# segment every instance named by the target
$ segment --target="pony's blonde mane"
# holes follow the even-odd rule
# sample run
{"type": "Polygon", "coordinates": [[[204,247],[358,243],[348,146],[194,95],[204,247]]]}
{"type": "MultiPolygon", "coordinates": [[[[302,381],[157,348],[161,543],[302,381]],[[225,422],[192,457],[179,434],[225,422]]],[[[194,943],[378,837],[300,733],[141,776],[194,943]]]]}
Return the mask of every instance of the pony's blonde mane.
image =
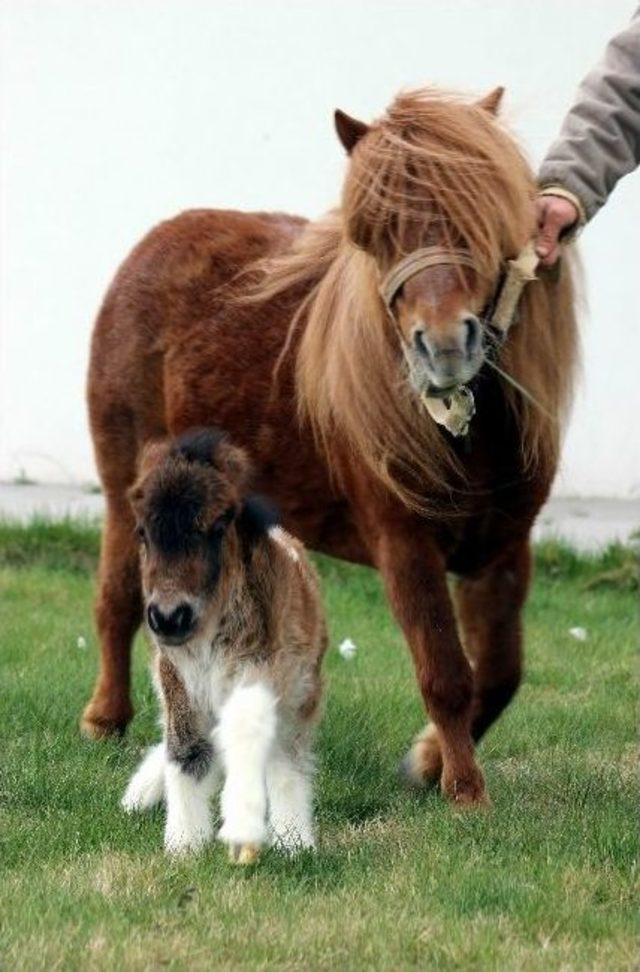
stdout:
{"type": "MultiPolygon", "coordinates": [[[[287,252],[257,263],[258,281],[248,300],[263,302],[295,287],[307,293],[293,320],[283,355],[294,353],[299,414],[308,421],[331,462],[347,450],[358,457],[378,481],[408,505],[424,512],[443,511],[442,500],[465,488],[459,466],[445,436],[425,411],[408,383],[397,338],[378,291],[381,273],[409,250],[437,238],[454,252],[465,247],[480,275],[496,282],[506,259],[516,255],[532,233],[533,176],[515,144],[485,108],[429,89],[402,94],[352,151],[340,209],[306,227],[287,252]]],[[[570,397],[575,349],[575,329],[569,276],[565,268],[557,281],[541,281],[530,286],[521,303],[519,320],[510,333],[497,363],[532,396],[528,398],[507,382],[504,391],[522,434],[522,455],[525,469],[542,466],[552,472],[557,460],[561,422],[570,397]]]]}

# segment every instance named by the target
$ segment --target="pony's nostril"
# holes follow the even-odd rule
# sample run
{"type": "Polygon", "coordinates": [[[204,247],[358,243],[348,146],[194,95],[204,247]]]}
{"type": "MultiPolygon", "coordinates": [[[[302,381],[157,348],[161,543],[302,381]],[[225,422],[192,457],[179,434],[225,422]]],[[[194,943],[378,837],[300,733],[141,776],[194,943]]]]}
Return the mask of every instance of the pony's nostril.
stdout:
{"type": "Polygon", "coordinates": [[[426,340],[424,331],[420,330],[416,330],[414,336],[414,344],[417,351],[431,361],[432,356],[426,340]]]}
{"type": "Polygon", "coordinates": [[[465,352],[469,358],[473,356],[477,350],[480,342],[480,324],[478,320],[475,316],[469,315],[464,319],[463,324],[465,329],[464,344],[465,352]]]}

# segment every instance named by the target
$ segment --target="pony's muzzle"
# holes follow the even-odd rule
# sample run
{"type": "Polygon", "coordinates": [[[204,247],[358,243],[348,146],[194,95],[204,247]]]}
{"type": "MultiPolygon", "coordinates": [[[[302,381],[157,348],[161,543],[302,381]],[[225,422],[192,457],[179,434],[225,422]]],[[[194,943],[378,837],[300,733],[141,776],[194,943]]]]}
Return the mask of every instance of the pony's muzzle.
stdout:
{"type": "Polygon", "coordinates": [[[447,389],[468,380],[476,373],[482,358],[482,333],[480,321],[475,315],[467,314],[453,325],[445,329],[440,327],[428,327],[421,325],[415,327],[412,334],[413,345],[427,370],[431,381],[435,388],[447,389]]]}

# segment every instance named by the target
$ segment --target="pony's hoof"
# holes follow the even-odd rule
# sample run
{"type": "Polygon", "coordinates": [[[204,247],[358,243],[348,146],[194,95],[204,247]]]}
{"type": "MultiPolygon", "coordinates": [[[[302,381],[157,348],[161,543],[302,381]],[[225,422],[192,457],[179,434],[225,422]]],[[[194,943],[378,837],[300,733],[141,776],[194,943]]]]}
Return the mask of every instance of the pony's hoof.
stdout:
{"type": "Polygon", "coordinates": [[[442,781],[442,789],[444,794],[456,808],[463,810],[472,809],[487,809],[492,805],[487,793],[482,775],[479,771],[476,775],[463,779],[458,778],[451,781],[442,781]]]}
{"type": "Polygon", "coordinates": [[[257,863],[260,856],[260,846],[249,843],[244,845],[234,844],[229,845],[228,850],[229,859],[233,864],[241,866],[249,866],[257,863]]]}
{"type": "Polygon", "coordinates": [[[98,740],[115,737],[122,737],[134,713],[131,708],[121,713],[108,713],[97,703],[91,701],[85,709],[80,722],[80,728],[83,735],[92,740],[98,740]]]}
{"type": "Polygon", "coordinates": [[[453,803],[454,809],[458,809],[465,812],[469,810],[475,811],[476,810],[482,811],[490,809],[492,805],[490,798],[485,790],[478,794],[471,794],[467,792],[463,792],[457,795],[453,799],[453,803]]]}

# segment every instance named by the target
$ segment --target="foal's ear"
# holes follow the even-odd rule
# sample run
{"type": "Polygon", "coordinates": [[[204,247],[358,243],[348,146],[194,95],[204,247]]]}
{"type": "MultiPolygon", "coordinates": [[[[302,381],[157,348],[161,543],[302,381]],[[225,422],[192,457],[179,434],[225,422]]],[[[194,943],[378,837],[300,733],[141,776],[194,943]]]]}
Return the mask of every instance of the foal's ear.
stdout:
{"type": "Polygon", "coordinates": [[[166,458],[170,448],[170,444],[165,440],[152,440],[144,446],[138,460],[138,463],[139,483],[155,468],[166,458]]]}
{"type": "Polygon", "coordinates": [[[247,489],[251,474],[251,465],[247,453],[241,448],[223,440],[219,444],[216,455],[216,463],[223,473],[238,490],[242,494],[247,489]]]}
{"type": "Polygon", "coordinates": [[[169,447],[167,441],[151,441],[145,445],[139,457],[138,464],[138,477],[127,493],[128,499],[134,510],[138,510],[144,497],[144,485],[149,473],[161,463],[167,455],[169,447]]]}
{"type": "Polygon", "coordinates": [[[498,86],[478,101],[476,102],[477,106],[483,109],[494,116],[498,114],[501,103],[505,90],[504,86],[498,86]]]}
{"type": "Polygon", "coordinates": [[[334,113],[334,120],[337,133],[340,141],[349,155],[358,142],[369,130],[369,126],[338,109],[334,113]]]}

